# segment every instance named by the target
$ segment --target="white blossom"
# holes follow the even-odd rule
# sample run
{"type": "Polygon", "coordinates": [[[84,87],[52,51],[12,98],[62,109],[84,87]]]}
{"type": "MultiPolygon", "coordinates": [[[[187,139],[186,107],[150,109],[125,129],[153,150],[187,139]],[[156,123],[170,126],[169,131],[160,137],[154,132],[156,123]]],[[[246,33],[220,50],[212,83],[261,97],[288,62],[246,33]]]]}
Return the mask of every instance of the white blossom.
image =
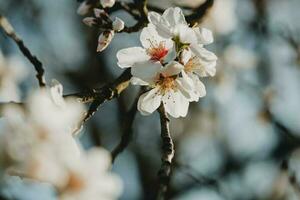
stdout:
{"type": "Polygon", "coordinates": [[[173,61],[168,64],[163,68],[158,62],[154,64],[148,61],[148,65],[142,65],[138,67],[146,69],[144,70],[133,71],[133,77],[131,80],[132,84],[139,85],[146,85],[152,88],[151,90],[147,92],[140,96],[138,103],[138,110],[144,115],[148,115],[152,113],[163,103],[165,107],[167,113],[176,118],[186,116],[188,109],[189,102],[196,98],[195,88],[191,79],[187,76],[183,70],[184,66],[177,62],[173,61]],[[182,76],[178,76],[181,72],[182,76]]]}
{"type": "Polygon", "coordinates": [[[237,69],[252,69],[256,67],[258,63],[258,60],[255,53],[251,50],[238,45],[231,45],[225,49],[224,54],[224,59],[226,63],[227,64],[237,69]]]}
{"type": "Polygon", "coordinates": [[[28,178],[52,184],[56,188],[60,200],[87,200],[102,199],[113,200],[118,198],[122,189],[122,185],[120,179],[115,175],[109,172],[111,161],[109,153],[105,150],[100,148],[95,149],[85,152],[77,142],[72,134],[72,126],[78,123],[81,118],[83,111],[82,105],[71,99],[62,99],[63,87],[58,81],[53,80],[50,89],[41,89],[32,93],[22,107],[14,105],[5,106],[2,112],[4,119],[4,125],[1,130],[0,141],[0,161],[4,160],[6,171],[9,174],[28,178]]]}
{"type": "Polygon", "coordinates": [[[143,47],[132,47],[120,50],[119,50],[117,54],[118,64],[121,68],[126,68],[131,67],[135,68],[136,63],[137,64],[139,65],[144,62],[147,63],[149,60],[153,62],[163,62],[172,49],[173,47],[173,41],[170,39],[166,39],[157,34],[156,30],[155,30],[154,26],[150,25],[149,26],[143,29],[140,36],[140,40],[143,47]]]}
{"type": "Polygon", "coordinates": [[[213,6],[206,17],[205,17],[203,21],[203,25],[208,27],[212,29],[215,32],[219,34],[228,34],[232,32],[236,27],[238,23],[238,17],[236,12],[237,0],[215,0],[215,2],[213,6]]]}
{"type": "MultiPolygon", "coordinates": [[[[14,175],[19,175],[34,179],[51,183],[57,187],[63,184],[65,180],[64,175],[64,171],[61,166],[65,162],[74,157],[79,157],[80,153],[80,149],[76,142],[70,133],[58,132],[49,132],[33,122],[30,117],[19,108],[15,107],[11,107],[5,109],[5,117],[7,122],[3,131],[4,132],[1,136],[1,140],[4,152],[3,153],[7,159],[8,171],[14,175]]],[[[47,121],[52,121],[49,117],[47,121]]]]}
{"type": "Polygon", "coordinates": [[[148,17],[149,22],[154,25],[159,35],[160,35],[165,38],[169,38],[174,40],[183,44],[188,44],[195,43],[197,42],[197,38],[195,34],[193,29],[189,26],[185,19],[184,15],[181,9],[177,7],[174,8],[172,7],[164,11],[165,12],[161,15],[155,12],[149,12],[148,17]]]}
{"type": "Polygon", "coordinates": [[[213,43],[213,36],[210,30],[204,28],[196,27],[190,27],[186,21],[183,13],[181,9],[177,7],[174,8],[169,8],[161,15],[155,12],[150,12],[148,16],[150,23],[152,23],[157,31],[158,34],[165,38],[171,39],[175,42],[177,47],[176,51],[181,51],[186,48],[192,51],[194,55],[204,60],[212,60],[216,61],[217,57],[211,52],[206,49],[202,46],[213,43]]]}
{"type": "Polygon", "coordinates": [[[145,85],[150,87],[151,90],[140,96],[138,103],[138,109],[142,114],[147,115],[152,113],[163,103],[167,112],[174,117],[183,117],[187,114],[189,102],[198,101],[200,97],[206,96],[205,85],[201,82],[200,77],[210,76],[214,76],[217,57],[211,52],[205,49],[204,46],[213,42],[212,32],[207,29],[198,27],[189,27],[180,8],[169,8],[161,15],[151,11],[148,16],[150,22],[147,27],[142,30],[140,38],[143,47],[133,47],[120,50],[117,54],[118,64],[121,68],[126,68],[131,67],[131,72],[132,76],[131,83],[137,85],[145,85]]]}
{"type": "Polygon", "coordinates": [[[114,31],[112,30],[108,30],[103,32],[102,32],[99,37],[98,40],[97,52],[101,52],[106,49],[112,40],[114,36],[114,31]]]}
{"type": "Polygon", "coordinates": [[[101,4],[103,8],[107,8],[108,7],[109,8],[114,6],[115,2],[115,0],[100,0],[100,4],[101,4]]]}
{"type": "Polygon", "coordinates": [[[185,71],[188,73],[194,73],[201,77],[214,76],[216,72],[216,59],[215,55],[208,51],[203,48],[201,52],[197,55],[195,55],[193,51],[188,50],[184,50],[181,55],[181,60],[185,67],[185,71]],[[207,55],[205,56],[200,56],[202,55],[207,55]]]}
{"type": "Polygon", "coordinates": [[[112,24],[114,32],[115,31],[120,31],[124,29],[124,21],[117,17],[116,17],[112,24]]]}
{"type": "Polygon", "coordinates": [[[70,99],[64,100],[62,96],[62,85],[56,81],[52,81],[52,86],[50,90],[51,91],[43,90],[34,93],[29,97],[27,105],[30,118],[35,124],[37,124],[44,129],[50,132],[71,132],[76,124],[82,116],[83,110],[82,105],[74,99],[70,99]],[[40,113],[47,113],[47,115],[43,114],[40,113]]]}
{"type": "Polygon", "coordinates": [[[110,167],[111,161],[110,156],[108,152],[102,149],[98,148],[94,148],[83,155],[79,161],[71,163],[68,167],[68,180],[65,185],[62,189],[59,198],[61,200],[87,200],[102,199],[113,200],[118,198],[122,190],[122,185],[120,179],[115,175],[109,172],[108,171],[110,167]]]}

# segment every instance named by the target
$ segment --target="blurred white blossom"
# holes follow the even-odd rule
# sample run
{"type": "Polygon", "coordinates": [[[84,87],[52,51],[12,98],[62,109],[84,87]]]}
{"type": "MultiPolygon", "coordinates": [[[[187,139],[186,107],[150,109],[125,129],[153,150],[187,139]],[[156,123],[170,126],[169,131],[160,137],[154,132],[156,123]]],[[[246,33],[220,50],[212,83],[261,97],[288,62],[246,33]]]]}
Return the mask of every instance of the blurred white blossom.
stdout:
{"type": "Polygon", "coordinates": [[[109,170],[111,162],[109,153],[102,149],[97,148],[90,150],[84,155],[82,157],[80,161],[71,163],[68,167],[68,181],[64,188],[62,188],[62,192],[59,198],[61,200],[85,200],[104,199],[111,200],[116,199],[120,196],[122,189],[122,185],[120,179],[115,175],[111,173],[107,172],[109,170]]]}
{"type": "Polygon", "coordinates": [[[205,17],[203,22],[204,26],[206,26],[210,28],[214,31],[219,34],[228,34],[235,30],[236,27],[238,23],[238,18],[236,12],[236,0],[215,0],[213,6],[206,17],[205,17]]]}
{"type": "Polygon", "coordinates": [[[0,101],[19,101],[20,97],[20,92],[18,86],[19,83],[23,80],[24,80],[27,74],[25,68],[24,64],[16,57],[14,57],[4,58],[1,51],[0,52],[0,101]]]}
{"type": "Polygon", "coordinates": [[[114,200],[118,198],[122,190],[121,183],[118,177],[108,172],[111,163],[109,153],[105,150],[99,148],[85,152],[72,134],[72,130],[82,117],[83,112],[83,108],[81,104],[73,99],[62,99],[63,90],[62,85],[57,81],[53,79],[52,86],[48,89],[44,88],[34,92],[28,97],[26,103],[20,105],[9,105],[4,107],[2,113],[4,117],[4,125],[1,129],[0,142],[0,157],[8,174],[15,175],[40,181],[50,183],[56,188],[60,199],[66,200],[68,199],[89,200],[93,200],[97,198],[114,200]]]}
{"type": "Polygon", "coordinates": [[[252,51],[237,45],[231,45],[225,49],[224,55],[224,59],[226,63],[233,67],[237,69],[249,69],[254,68],[257,66],[258,62],[256,54],[252,51]]]}

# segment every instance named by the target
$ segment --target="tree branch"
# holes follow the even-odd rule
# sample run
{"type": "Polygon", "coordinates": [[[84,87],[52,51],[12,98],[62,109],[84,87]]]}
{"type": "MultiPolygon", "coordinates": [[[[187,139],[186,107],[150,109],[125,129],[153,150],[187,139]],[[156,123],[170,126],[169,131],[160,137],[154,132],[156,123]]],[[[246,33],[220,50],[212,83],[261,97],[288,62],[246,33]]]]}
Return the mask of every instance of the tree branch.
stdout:
{"type": "Polygon", "coordinates": [[[37,79],[40,87],[44,87],[46,84],[44,76],[44,70],[41,62],[36,56],[32,55],[32,54],[28,48],[25,45],[22,39],[15,33],[14,29],[7,19],[8,18],[6,18],[0,14],[0,26],[3,30],[7,36],[14,40],[15,42],[18,46],[20,50],[27,59],[31,62],[35,69],[37,73],[36,76],[37,79]]]}
{"type": "Polygon", "coordinates": [[[84,123],[92,117],[98,109],[100,105],[101,105],[105,102],[113,99],[114,98],[119,96],[121,92],[123,92],[129,85],[129,81],[131,77],[131,73],[130,69],[126,69],[115,81],[111,83],[106,85],[99,89],[94,89],[90,92],[77,93],[73,94],[66,95],[63,97],[76,97],[79,101],[83,103],[87,103],[91,102],[91,104],[88,110],[84,115],[81,121],[78,125],[74,130],[73,133],[75,133],[80,130],[84,123]]]}
{"type": "Polygon", "coordinates": [[[129,144],[132,138],[133,132],[132,127],[133,129],[133,124],[137,111],[137,105],[140,94],[141,93],[139,93],[135,100],[132,107],[127,113],[125,117],[125,119],[123,123],[123,134],[121,140],[117,146],[112,150],[112,162],[114,162],[114,161],[119,154],[125,150],[125,149],[129,144]]]}
{"type": "Polygon", "coordinates": [[[174,144],[171,137],[169,125],[169,119],[166,112],[163,104],[160,105],[158,112],[159,110],[161,125],[161,129],[162,149],[162,159],[161,157],[162,162],[161,167],[158,173],[159,181],[158,195],[157,198],[159,200],[164,200],[167,192],[170,179],[172,162],[175,152],[174,148],[174,144]]]}
{"type": "Polygon", "coordinates": [[[195,23],[201,19],[202,19],[209,9],[213,6],[214,0],[206,0],[206,2],[202,4],[197,8],[194,10],[192,14],[188,15],[185,16],[188,23],[194,24],[195,23]]]}

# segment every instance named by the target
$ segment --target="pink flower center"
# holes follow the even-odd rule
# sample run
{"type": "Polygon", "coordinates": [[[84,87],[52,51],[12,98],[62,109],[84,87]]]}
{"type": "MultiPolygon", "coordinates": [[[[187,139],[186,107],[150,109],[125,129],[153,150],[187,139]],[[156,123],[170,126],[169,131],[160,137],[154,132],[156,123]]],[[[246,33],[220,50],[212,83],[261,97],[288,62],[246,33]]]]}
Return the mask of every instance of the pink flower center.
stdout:
{"type": "Polygon", "coordinates": [[[163,59],[168,53],[168,49],[166,48],[164,43],[162,42],[160,42],[159,45],[154,46],[153,44],[152,47],[148,48],[147,50],[148,56],[149,54],[151,58],[149,58],[153,61],[157,61],[161,62],[163,59]]]}

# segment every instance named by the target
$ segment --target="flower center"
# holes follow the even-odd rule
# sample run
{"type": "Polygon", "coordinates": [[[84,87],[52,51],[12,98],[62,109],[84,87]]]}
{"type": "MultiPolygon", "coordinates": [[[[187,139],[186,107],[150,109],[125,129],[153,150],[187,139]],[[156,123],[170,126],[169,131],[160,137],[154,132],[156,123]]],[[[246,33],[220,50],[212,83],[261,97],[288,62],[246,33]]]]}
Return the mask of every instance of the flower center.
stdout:
{"type": "Polygon", "coordinates": [[[77,175],[76,174],[71,172],[69,176],[69,180],[68,181],[67,186],[66,188],[73,191],[79,191],[83,188],[85,184],[83,180],[77,175]]]}
{"type": "Polygon", "coordinates": [[[176,84],[175,82],[176,76],[165,76],[162,74],[160,74],[158,79],[156,83],[160,88],[160,90],[161,94],[165,94],[167,91],[172,90],[176,90],[176,84]]]}
{"type": "Polygon", "coordinates": [[[194,71],[197,66],[201,64],[197,61],[196,57],[194,57],[190,59],[184,66],[184,70],[186,73],[190,73],[194,71]]]}
{"type": "Polygon", "coordinates": [[[168,54],[168,50],[165,46],[164,42],[161,42],[157,45],[151,45],[151,47],[147,49],[148,56],[149,54],[151,58],[149,58],[153,61],[160,61],[168,54]]]}

